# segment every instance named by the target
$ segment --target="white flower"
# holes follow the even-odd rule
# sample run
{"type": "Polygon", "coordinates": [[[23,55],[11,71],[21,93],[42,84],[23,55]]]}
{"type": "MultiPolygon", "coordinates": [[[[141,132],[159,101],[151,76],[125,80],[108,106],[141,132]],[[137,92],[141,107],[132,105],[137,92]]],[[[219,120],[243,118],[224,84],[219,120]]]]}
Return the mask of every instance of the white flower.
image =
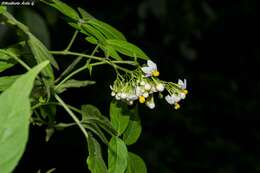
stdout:
{"type": "Polygon", "coordinates": [[[155,107],[154,99],[153,96],[151,97],[149,97],[146,101],[145,103],[147,107],[151,108],[149,109],[154,109],[155,107]]]}
{"type": "Polygon", "coordinates": [[[164,85],[162,83],[158,83],[156,86],[156,89],[160,92],[162,92],[164,89],[164,85]]]}
{"type": "Polygon", "coordinates": [[[135,93],[137,97],[138,95],[138,97],[142,95],[143,91],[142,93],[142,88],[138,86],[135,88],[135,93]]]}
{"type": "Polygon", "coordinates": [[[153,61],[149,60],[147,61],[147,65],[146,67],[142,67],[141,69],[145,74],[146,77],[157,76],[159,76],[159,71],[157,70],[157,66],[153,61]]]}
{"type": "Polygon", "coordinates": [[[179,85],[181,89],[186,89],[187,85],[186,79],[183,80],[183,82],[180,78],[178,81],[178,85],[179,85]]]}
{"type": "Polygon", "coordinates": [[[120,100],[120,97],[117,93],[115,96],[116,100],[120,100]]]}
{"type": "Polygon", "coordinates": [[[143,95],[146,99],[149,95],[149,93],[148,92],[144,92],[143,95]]]}
{"type": "Polygon", "coordinates": [[[111,93],[111,96],[115,96],[116,94],[113,90],[111,93]]]}
{"type": "Polygon", "coordinates": [[[144,86],[146,84],[145,81],[142,81],[141,80],[140,85],[144,86]]]}
{"type": "Polygon", "coordinates": [[[165,98],[166,101],[170,104],[171,104],[171,105],[176,103],[180,101],[181,99],[181,98],[175,95],[167,95],[165,98]]]}
{"type": "Polygon", "coordinates": [[[121,98],[124,99],[128,96],[127,95],[126,93],[121,93],[121,98]]]}
{"type": "Polygon", "coordinates": [[[145,91],[146,90],[150,90],[151,89],[151,85],[148,83],[147,82],[144,86],[145,91]]]}
{"type": "Polygon", "coordinates": [[[186,95],[186,94],[182,92],[179,94],[181,99],[185,99],[186,95]]]}

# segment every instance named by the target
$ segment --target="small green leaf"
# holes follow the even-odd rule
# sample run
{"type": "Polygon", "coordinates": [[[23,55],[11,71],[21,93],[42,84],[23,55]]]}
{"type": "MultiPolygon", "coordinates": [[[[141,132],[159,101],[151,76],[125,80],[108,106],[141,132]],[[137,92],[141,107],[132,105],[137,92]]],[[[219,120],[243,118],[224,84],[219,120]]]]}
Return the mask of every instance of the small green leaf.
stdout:
{"type": "Polygon", "coordinates": [[[111,135],[117,135],[117,131],[115,130],[110,122],[107,117],[103,116],[99,110],[95,106],[91,105],[84,105],[81,107],[82,115],[82,123],[92,124],[96,124],[107,132],[111,135]]]}
{"type": "Polygon", "coordinates": [[[97,124],[92,123],[86,124],[88,123],[84,123],[83,126],[91,131],[97,135],[102,141],[103,142],[106,144],[108,144],[108,141],[106,137],[102,131],[97,124]]]}
{"type": "Polygon", "coordinates": [[[124,142],[128,145],[131,145],[135,143],[138,139],[140,135],[142,130],[141,123],[139,116],[138,117],[137,107],[135,107],[135,108],[131,110],[132,114],[130,118],[130,120],[126,130],[123,134],[123,138],[124,142]]]}
{"type": "Polygon", "coordinates": [[[90,134],[87,140],[88,144],[88,147],[89,155],[87,159],[87,163],[88,167],[91,172],[92,173],[108,173],[106,165],[103,159],[100,145],[93,136],[89,133],[90,134]]]}
{"type": "Polygon", "coordinates": [[[95,81],[86,80],[82,81],[72,79],[70,80],[69,80],[64,83],[58,87],[56,91],[58,92],[56,93],[61,93],[65,91],[69,88],[75,88],[86,87],[86,86],[95,84],[95,81]]]}
{"type": "Polygon", "coordinates": [[[3,92],[0,96],[0,131],[0,163],[1,173],[10,173],[14,169],[21,157],[25,149],[26,144],[28,139],[29,127],[31,110],[30,109],[30,101],[29,96],[33,86],[34,80],[36,77],[36,75],[49,63],[45,61],[46,62],[41,63],[25,74],[23,75],[14,82],[13,85],[3,92]]]}
{"type": "Polygon", "coordinates": [[[124,173],[127,167],[128,157],[128,153],[127,148],[125,144],[120,138],[116,137],[112,137],[109,143],[108,150],[108,172],[111,173],[124,173]]]}
{"type": "Polygon", "coordinates": [[[130,117],[132,113],[129,110],[126,104],[120,102],[114,101],[112,101],[110,105],[110,117],[112,125],[117,131],[120,136],[126,129],[128,125],[130,117]]]}
{"type": "Polygon", "coordinates": [[[101,48],[104,52],[106,57],[111,57],[115,59],[116,60],[122,60],[122,59],[119,55],[115,50],[114,48],[109,45],[103,45],[105,46],[100,46],[101,48]]]}
{"type": "Polygon", "coordinates": [[[139,58],[146,60],[150,59],[149,58],[141,49],[136,46],[135,45],[123,40],[109,39],[107,41],[106,39],[106,44],[110,45],[112,47],[117,51],[120,53],[130,57],[139,58]]]}
{"type": "Polygon", "coordinates": [[[89,19],[94,18],[92,15],[85,10],[81,8],[77,8],[81,16],[84,20],[88,20],[89,19]]]}
{"type": "Polygon", "coordinates": [[[133,153],[129,152],[128,153],[128,164],[127,168],[126,173],[147,173],[147,169],[145,163],[141,157],[133,153]]]}
{"type": "Polygon", "coordinates": [[[13,52],[11,52],[7,50],[0,49],[0,72],[1,72],[14,66],[16,63],[15,61],[11,61],[14,59],[9,55],[13,52]]]}
{"type": "Polygon", "coordinates": [[[75,20],[79,20],[80,18],[77,12],[72,8],[66,4],[58,0],[51,0],[51,3],[47,3],[51,6],[55,8],[61,12],[63,14],[70,18],[75,20]]]}
{"type": "Polygon", "coordinates": [[[86,22],[98,30],[108,39],[127,40],[126,39],[122,33],[110,25],[99,20],[95,19],[91,19],[86,22]]]}
{"type": "Polygon", "coordinates": [[[95,37],[89,36],[85,38],[86,40],[87,41],[92,44],[98,44],[98,43],[97,39],[93,38],[95,37]]]}
{"type": "Polygon", "coordinates": [[[8,76],[0,77],[0,92],[4,91],[5,90],[11,86],[20,75],[17,75],[13,76],[8,76]]]}

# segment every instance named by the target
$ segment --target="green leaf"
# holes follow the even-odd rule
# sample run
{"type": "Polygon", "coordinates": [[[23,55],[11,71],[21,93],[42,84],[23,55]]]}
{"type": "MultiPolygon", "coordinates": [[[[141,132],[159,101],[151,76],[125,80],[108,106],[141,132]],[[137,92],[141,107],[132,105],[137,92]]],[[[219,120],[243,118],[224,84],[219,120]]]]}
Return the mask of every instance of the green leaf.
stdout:
{"type": "Polygon", "coordinates": [[[65,91],[69,88],[75,88],[86,87],[86,86],[95,84],[95,81],[86,80],[82,81],[72,79],[70,80],[69,80],[64,83],[58,87],[56,91],[58,92],[56,93],[61,93],[65,91]]]}
{"type": "Polygon", "coordinates": [[[123,102],[112,101],[110,105],[110,117],[112,125],[117,131],[120,136],[126,129],[128,125],[130,117],[132,113],[129,110],[126,104],[122,103],[123,102]]]}
{"type": "Polygon", "coordinates": [[[20,75],[17,75],[13,76],[8,76],[0,77],[0,92],[4,91],[5,90],[11,86],[20,75]]]}
{"type": "Polygon", "coordinates": [[[25,74],[23,75],[14,82],[13,85],[3,92],[0,96],[0,131],[0,157],[1,155],[0,163],[1,173],[10,173],[14,169],[22,155],[25,149],[26,144],[28,139],[29,127],[31,110],[30,109],[30,101],[29,96],[32,89],[34,80],[36,76],[48,63],[46,60],[45,62],[41,63],[25,74]]]}
{"type": "Polygon", "coordinates": [[[112,47],[117,51],[120,53],[125,55],[128,56],[136,58],[145,59],[143,60],[148,60],[149,58],[141,49],[136,46],[135,45],[123,40],[109,39],[107,41],[106,39],[106,44],[110,45],[112,47]]]}
{"type": "MultiPolygon", "coordinates": [[[[51,54],[49,54],[48,50],[36,37],[29,33],[28,35],[29,35],[28,45],[29,45],[34,56],[38,64],[46,60],[49,60],[53,66],[57,68],[58,70],[58,66],[55,60],[51,54]]],[[[50,78],[52,80],[54,80],[54,74],[51,66],[49,64],[42,72],[44,76],[50,78]]]]}
{"type": "Polygon", "coordinates": [[[127,148],[125,144],[120,138],[116,137],[112,137],[109,143],[108,150],[108,172],[111,173],[124,173],[127,167],[128,155],[128,153],[127,148]]]}
{"type": "Polygon", "coordinates": [[[95,19],[91,19],[86,22],[98,30],[108,39],[125,40],[126,40],[126,39],[122,33],[110,25],[99,20],[95,19]]]}
{"type": "Polygon", "coordinates": [[[58,0],[51,0],[51,3],[47,3],[51,6],[55,8],[68,17],[75,20],[79,20],[80,18],[77,12],[72,8],[66,4],[58,0]]]}
{"type": "Polygon", "coordinates": [[[123,134],[123,138],[124,142],[128,145],[131,145],[135,143],[138,139],[141,133],[142,129],[141,122],[139,116],[138,117],[137,107],[136,107],[129,111],[131,111],[132,112],[129,123],[126,130],[123,134]]]}
{"type": "Polygon", "coordinates": [[[145,163],[141,157],[133,153],[129,152],[128,153],[128,164],[126,173],[147,173],[147,169],[145,163]]]}
{"type": "Polygon", "coordinates": [[[0,14],[4,13],[6,11],[6,7],[4,6],[0,6],[0,14]]]}
{"type": "Polygon", "coordinates": [[[97,124],[92,123],[86,124],[88,123],[84,123],[83,126],[88,129],[94,133],[106,144],[108,144],[108,141],[106,137],[102,131],[97,124]]]}
{"type": "Polygon", "coordinates": [[[53,56],[49,53],[49,51],[42,42],[33,35],[31,34],[29,34],[29,38],[28,42],[35,56],[36,55],[40,54],[43,57],[35,57],[38,59],[36,59],[39,64],[38,60],[39,61],[46,60],[50,61],[51,64],[57,69],[59,69],[59,67],[56,61],[53,56]],[[38,49],[36,52],[35,49],[38,49]],[[34,44],[36,45],[33,45],[34,44]]]}
{"type": "Polygon", "coordinates": [[[115,50],[114,48],[109,45],[103,45],[105,46],[100,46],[101,48],[104,52],[106,57],[111,57],[117,60],[122,60],[122,59],[119,55],[115,50]]]}
{"type": "Polygon", "coordinates": [[[89,36],[85,38],[86,40],[87,41],[92,44],[98,44],[98,43],[97,39],[93,38],[95,37],[89,36]]]}
{"type": "Polygon", "coordinates": [[[7,50],[0,49],[0,72],[1,72],[14,66],[16,63],[15,61],[11,61],[14,59],[9,55],[13,52],[11,52],[7,50]]]}
{"type": "Polygon", "coordinates": [[[77,8],[81,16],[84,20],[88,20],[89,19],[94,18],[92,15],[85,10],[81,8],[77,8]]]}
{"type": "Polygon", "coordinates": [[[99,41],[97,42],[104,43],[105,39],[106,39],[104,35],[98,30],[92,26],[87,24],[84,24],[81,26],[83,30],[87,33],[88,36],[92,36],[93,37],[97,40],[99,41]]]}
{"type": "Polygon", "coordinates": [[[81,109],[82,113],[82,121],[83,123],[92,124],[96,124],[107,132],[111,135],[117,135],[117,131],[115,130],[110,122],[107,117],[103,116],[99,110],[95,106],[91,105],[82,105],[81,109]]]}
{"type": "Polygon", "coordinates": [[[89,155],[87,159],[87,163],[88,167],[91,172],[92,173],[108,173],[106,165],[103,159],[100,145],[93,136],[89,133],[90,134],[87,140],[88,144],[88,147],[89,155]]]}

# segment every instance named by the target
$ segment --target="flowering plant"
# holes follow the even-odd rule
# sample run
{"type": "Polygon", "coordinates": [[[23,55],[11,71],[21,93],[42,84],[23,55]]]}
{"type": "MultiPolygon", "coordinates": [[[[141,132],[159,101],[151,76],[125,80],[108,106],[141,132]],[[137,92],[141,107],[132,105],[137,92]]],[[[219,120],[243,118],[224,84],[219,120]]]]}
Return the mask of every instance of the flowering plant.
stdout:
{"type": "Polygon", "coordinates": [[[24,151],[28,140],[29,125],[46,126],[46,141],[48,141],[54,132],[74,125],[78,126],[85,137],[88,144],[87,166],[92,173],[119,173],[146,172],[145,162],[137,155],[127,150],[127,146],[136,142],[141,134],[141,124],[136,106],[129,107],[128,105],[137,105],[138,101],[151,109],[155,108],[156,96],[163,98],[176,109],[180,108],[179,101],[187,95],[186,80],[179,80],[178,83],[168,82],[159,79],[159,71],[156,64],[139,48],[126,40],[123,34],[111,26],[97,19],[81,8],[77,11],[59,0],[40,0],[45,4],[54,8],[64,15],[68,24],[76,30],[66,49],[59,51],[50,51],[37,37],[33,35],[28,27],[14,18],[4,6],[0,6],[0,12],[2,23],[16,29],[19,42],[15,45],[0,49],[0,73],[4,71],[19,65],[23,67],[27,72],[21,75],[0,76],[0,159],[0,167],[1,173],[8,173],[14,170],[24,151]],[[112,95],[115,99],[111,101],[109,118],[101,113],[98,108],[90,104],[82,105],[80,109],[67,104],[62,97],[62,93],[71,88],[85,87],[95,84],[95,81],[73,79],[75,75],[87,69],[91,73],[94,67],[103,65],[110,65],[116,73],[115,81],[110,86],[112,95]],[[70,49],[79,35],[92,45],[93,51],[89,53],[74,52],[70,49]],[[71,63],[57,78],[54,71],[59,71],[59,66],[55,59],[65,56],[74,57],[71,63]],[[59,122],[56,117],[56,109],[63,108],[72,119],[72,123],[59,122]],[[101,141],[107,145],[108,159],[107,164],[103,159],[101,141]],[[81,63],[85,64],[79,68],[75,68],[81,63]]]}

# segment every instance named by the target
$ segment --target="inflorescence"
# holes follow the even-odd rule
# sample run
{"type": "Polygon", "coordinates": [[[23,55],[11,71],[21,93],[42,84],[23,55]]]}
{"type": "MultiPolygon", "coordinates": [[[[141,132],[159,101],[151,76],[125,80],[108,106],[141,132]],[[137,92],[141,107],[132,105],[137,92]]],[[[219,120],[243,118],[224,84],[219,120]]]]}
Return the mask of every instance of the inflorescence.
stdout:
{"type": "Polygon", "coordinates": [[[163,81],[158,78],[159,72],[155,63],[148,59],[146,66],[137,69],[131,73],[128,73],[123,76],[118,75],[116,80],[114,82],[113,86],[110,86],[111,90],[112,90],[111,94],[116,100],[120,100],[130,105],[133,105],[134,101],[139,100],[139,102],[144,104],[151,109],[155,108],[154,95],[155,93],[159,93],[159,96],[163,97],[169,104],[174,106],[175,110],[180,108],[179,101],[185,98],[188,92],[186,88],[186,79],[182,80],[179,79],[177,83],[163,81]],[[169,93],[164,97],[163,94],[165,90],[169,93]]]}

